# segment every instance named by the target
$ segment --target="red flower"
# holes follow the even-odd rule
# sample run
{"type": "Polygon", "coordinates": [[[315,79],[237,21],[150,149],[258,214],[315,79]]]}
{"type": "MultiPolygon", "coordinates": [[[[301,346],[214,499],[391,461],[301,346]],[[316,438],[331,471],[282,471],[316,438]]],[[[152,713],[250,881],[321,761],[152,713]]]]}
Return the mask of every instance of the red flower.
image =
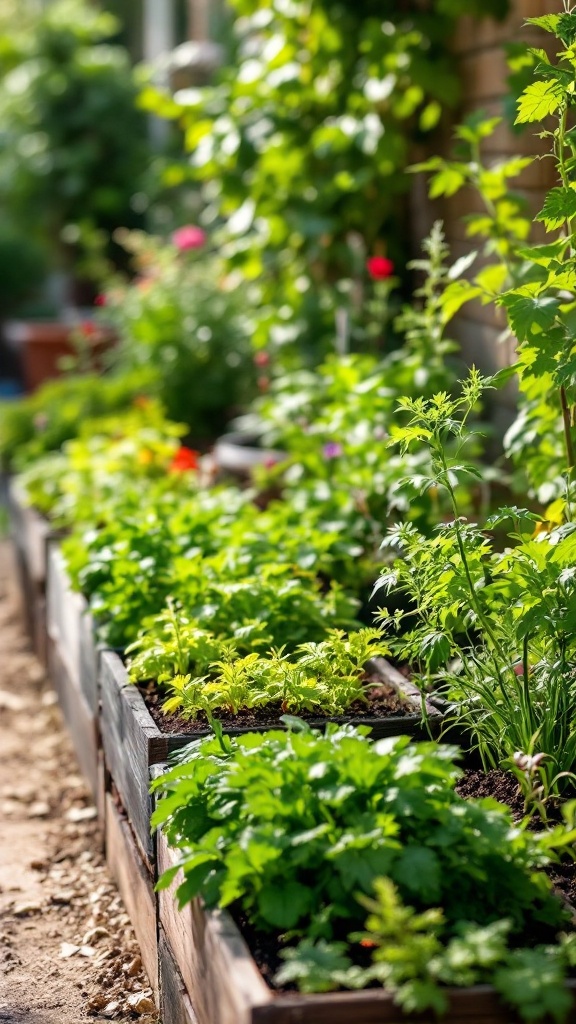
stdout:
{"type": "Polygon", "coordinates": [[[175,454],[168,469],[172,472],[179,472],[196,471],[199,467],[199,453],[182,445],[175,454]]]}
{"type": "Polygon", "coordinates": [[[390,259],[380,256],[373,256],[366,260],[366,265],[369,275],[375,280],[381,280],[386,279],[392,276],[394,272],[394,264],[390,259]]]}
{"type": "Polygon", "coordinates": [[[254,362],[256,366],[260,367],[264,367],[268,366],[270,362],[270,358],[269,354],[265,351],[258,351],[254,356],[254,362]]]}
{"type": "Polygon", "coordinates": [[[80,331],[87,340],[99,334],[99,327],[94,322],[90,321],[83,321],[79,326],[80,331]]]}
{"type": "Polygon", "coordinates": [[[99,293],[94,299],[94,306],[106,306],[107,302],[107,297],[105,293],[99,293]]]}
{"type": "Polygon", "coordinates": [[[172,241],[176,248],[183,251],[202,248],[206,241],[207,237],[202,228],[192,225],[186,225],[176,230],[172,235],[172,241]]]}

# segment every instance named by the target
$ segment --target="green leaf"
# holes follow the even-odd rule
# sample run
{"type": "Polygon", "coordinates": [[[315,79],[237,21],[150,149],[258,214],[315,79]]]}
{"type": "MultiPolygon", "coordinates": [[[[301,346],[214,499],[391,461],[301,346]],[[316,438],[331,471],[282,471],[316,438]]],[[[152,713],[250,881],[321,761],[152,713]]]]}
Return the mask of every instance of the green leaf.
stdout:
{"type": "Polygon", "coordinates": [[[294,881],[288,881],[283,884],[280,882],[274,885],[265,886],[258,895],[258,908],[263,918],[273,926],[284,930],[295,927],[302,916],[309,911],[313,901],[313,892],[311,888],[294,881]]]}
{"type": "Polygon", "coordinates": [[[463,305],[482,294],[481,288],[465,280],[457,280],[450,283],[445,289],[440,301],[442,307],[444,322],[448,322],[453,318],[463,305]]]}
{"type": "Polygon", "coordinates": [[[351,962],[347,955],[347,944],[340,942],[328,943],[322,939],[315,942],[307,938],[301,941],[297,947],[284,950],[280,954],[285,963],[276,974],[275,980],[280,986],[298,981],[298,988],[304,992],[321,992],[333,990],[338,987],[338,981],[333,977],[339,972],[347,969],[351,962]]]}
{"type": "Polygon", "coordinates": [[[558,110],[563,97],[563,87],[556,81],[538,81],[529,85],[518,100],[518,113],[515,123],[526,123],[541,120],[558,110]]]}
{"type": "Polygon", "coordinates": [[[540,1021],[551,1017],[558,1024],[566,1020],[566,1016],[572,1004],[572,997],[565,987],[565,979],[562,963],[556,951],[549,951],[543,948],[517,950],[510,955],[508,964],[495,972],[494,985],[506,1002],[517,1007],[524,1021],[540,1021]]]}
{"type": "Polygon", "coordinates": [[[559,305],[558,300],[552,297],[533,297],[512,292],[505,294],[502,298],[502,304],[506,307],[511,328],[519,341],[525,341],[532,337],[535,326],[542,331],[547,331],[553,326],[558,313],[559,305]]]}
{"type": "Polygon", "coordinates": [[[434,903],[439,900],[441,888],[440,883],[441,876],[438,858],[432,850],[423,846],[412,845],[406,847],[394,865],[393,873],[395,881],[413,894],[417,894],[427,902],[434,903]]]}
{"type": "Polygon", "coordinates": [[[554,187],[548,192],[543,208],[535,219],[544,223],[549,231],[559,228],[568,220],[576,216],[576,189],[569,187],[554,187]]]}
{"type": "Polygon", "coordinates": [[[556,14],[548,14],[542,16],[527,18],[525,23],[531,24],[553,34],[556,34],[558,23],[560,19],[560,15],[556,14]]]}

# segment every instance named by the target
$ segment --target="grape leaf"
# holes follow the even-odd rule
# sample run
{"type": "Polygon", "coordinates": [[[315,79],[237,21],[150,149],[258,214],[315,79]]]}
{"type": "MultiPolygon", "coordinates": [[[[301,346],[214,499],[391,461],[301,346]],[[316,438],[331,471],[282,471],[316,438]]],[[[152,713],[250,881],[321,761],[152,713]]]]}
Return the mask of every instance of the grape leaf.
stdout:
{"type": "Polygon", "coordinates": [[[536,220],[544,222],[548,230],[553,230],[562,226],[564,222],[576,216],[576,189],[569,187],[553,187],[547,194],[543,208],[537,216],[536,220]]]}
{"type": "Polygon", "coordinates": [[[518,115],[515,124],[524,123],[540,120],[553,113],[558,109],[563,97],[563,89],[561,83],[554,81],[538,81],[529,85],[518,100],[518,115]]]}
{"type": "Polygon", "coordinates": [[[534,326],[538,327],[542,331],[548,330],[553,326],[558,312],[559,304],[558,300],[553,297],[538,297],[522,295],[515,293],[509,293],[502,297],[502,302],[507,310],[511,328],[519,341],[525,341],[532,337],[534,326]]]}

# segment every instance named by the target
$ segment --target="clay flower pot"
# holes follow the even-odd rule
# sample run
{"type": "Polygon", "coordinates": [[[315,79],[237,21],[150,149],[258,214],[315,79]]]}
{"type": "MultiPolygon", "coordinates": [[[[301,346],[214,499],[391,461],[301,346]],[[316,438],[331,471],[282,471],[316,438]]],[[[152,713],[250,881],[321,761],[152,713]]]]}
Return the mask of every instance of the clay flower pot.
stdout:
{"type": "Polygon", "coordinates": [[[19,354],[26,392],[34,391],[46,380],[60,376],[62,372],[61,361],[64,357],[77,357],[82,348],[83,353],[83,367],[88,369],[101,369],[101,358],[105,351],[110,348],[115,339],[114,332],[109,328],[96,323],[88,318],[74,322],[26,321],[8,321],[4,330],[7,343],[19,354]]]}

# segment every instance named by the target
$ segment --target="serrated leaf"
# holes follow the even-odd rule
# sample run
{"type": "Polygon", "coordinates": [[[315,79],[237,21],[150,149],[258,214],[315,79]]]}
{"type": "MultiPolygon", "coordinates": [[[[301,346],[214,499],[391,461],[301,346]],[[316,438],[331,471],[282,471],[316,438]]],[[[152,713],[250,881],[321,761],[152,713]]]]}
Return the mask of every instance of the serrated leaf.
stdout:
{"type": "Polygon", "coordinates": [[[548,230],[553,230],[562,226],[565,222],[576,215],[576,189],[568,187],[554,187],[548,192],[542,209],[536,217],[537,221],[544,222],[548,230]]]}
{"type": "Polygon", "coordinates": [[[558,314],[559,304],[558,300],[552,297],[540,297],[520,295],[516,293],[508,293],[502,297],[502,304],[506,307],[511,328],[519,341],[525,341],[532,337],[535,327],[543,331],[549,330],[553,325],[558,314]]]}
{"type": "Polygon", "coordinates": [[[547,244],[518,248],[518,253],[522,258],[547,268],[553,260],[560,260],[568,244],[567,238],[561,238],[547,244]]]}
{"type": "Polygon", "coordinates": [[[556,81],[538,81],[529,85],[518,100],[518,113],[515,124],[527,123],[543,119],[557,110],[563,98],[563,87],[556,81]]]}
{"type": "Polygon", "coordinates": [[[534,25],[541,28],[546,31],[555,34],[560,16],[557,14],[548,14],[542,16],[527,18],[525,23],[534,25]]]}

